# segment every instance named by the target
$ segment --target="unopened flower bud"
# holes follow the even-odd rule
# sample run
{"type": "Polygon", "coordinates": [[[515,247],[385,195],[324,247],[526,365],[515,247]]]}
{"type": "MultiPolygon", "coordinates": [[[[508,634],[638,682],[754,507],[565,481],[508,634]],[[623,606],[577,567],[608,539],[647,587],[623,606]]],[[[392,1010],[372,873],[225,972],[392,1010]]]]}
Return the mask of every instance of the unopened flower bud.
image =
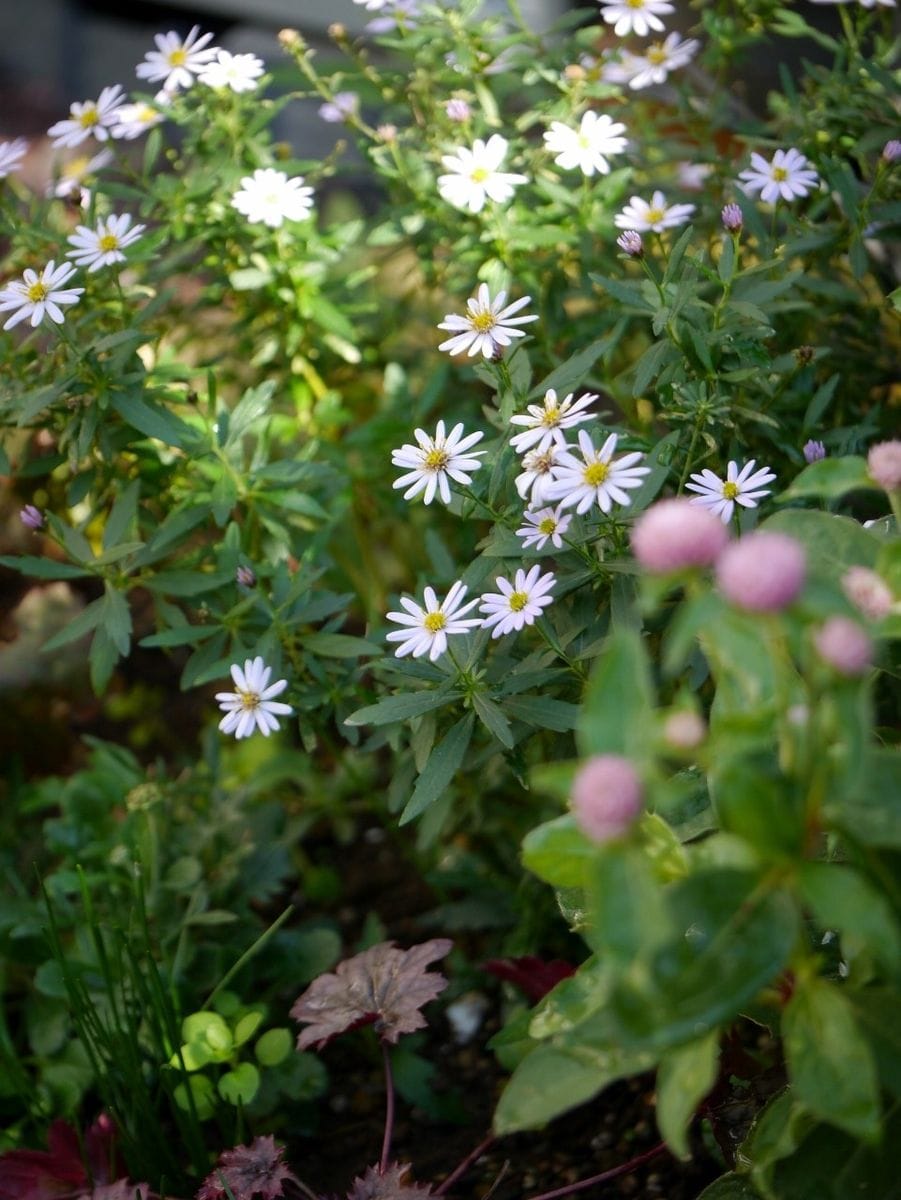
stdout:
{"type": "Polygon", "coordinates": [[[380,140],[387,145],[396,142],[398,132],[397,128],[394,124],[388,123],[378,125],[376,132],[380,140]]]}
{"type": "Polygon", "coordinates": [[[719,588],[728,601],[738,608],[751,612],[777,612],[785,608],[795,600],[804,586],[806,571],[806,560],[803,546],[793,538],[780,533],[762,531],[750,534],[731,544],[722,554],[717,563],[716,575],[719,588]]]}
{"type": "Polygon", "coordinates": [[[564,69],[563,75],[566,80],[570,82],[576,82],[584,80],[587,76],[586,68],[579,64],[568,64],[564,69]]]}
{"type": "Polygon", "coordinates": [[[826,449],[822,442],[811,439],[807,441],[803,447],[803,454],[806,462],[809,464],[822,460],[826,457],[826,449]]]}
{"type": "Polygon", "coordinates": [[[690,709],[686,709],[672,713],[666,718],[663,728],[663,736],[666,743],[675,749],[686,750],[694,749],[703,742],[707,734],[707,727],[702,717],[690,709]]]}
{"type": "Polygon", "coordinates": [[[347,30],[345,25],[339,22],[335,22],[328,27],[328,34],[334,41],[339,42],[343,41],[347,39],[347,30]]]}
{"type": "Polygon", "coordinates": [[[590,758],[575,776],[572,789],[572,807],[576,820],[588,837],[600,844],[624,836],[641,813],[643,802],[643,787],[634,766],[628,759],[615,755],[603,755],[590,758]]]}
{"type": "Polygon", "coordinates": [[[722,223],[724,227],[728,232],[732,233],[740,231],[743,225],[743,216],[742,211],[739,205],[735,203],[729,203],[723,207],[721,214],[722,223]]]}
{"type": "Polygon", "coordinates": [[[29,529],[37,531],[44,526],[44,517],[41,511],[33,505],[27,504],[20,510],[19,515],[21,522],[29,529]]]}
{"type": "Polygon", "coordinates": [[[305,44],[304,40],[299,31],[293,28],[287,27],[281,30],[278,34],[278,42],[287,50],[303,47],[305,44]]]}
{"type": "Polygon", "coordinates": [[[627,230],[620,235],[616,240],[617,244],[623,252],[632,257],[641,257],[643,253],[643,242],[639,232],[632,230],[627,230]]]}
{"type": "Polygon", "coordinates": [[[821,658],[828,663],[840,674],[847,677],[854,677],[864,674],[872,664],[873,654],[873,647],[871,639],[864,629],[854,621],[842,616],[832,616],[817,631],[814,636],[814,643],[821,658]]]}
{"type": "Polygon", "coordinates": [[[631,535],[631,545],[636,558],[643,567],[654,574],[664,574],[688,568],[711,566],[728,544],[729,532],[719,519],[706,509],[692,504],[683,497],[660,501],[647,510],[636,522],[631,535]]]}
{"type": "Polygon", "coordinates": [[[255,573],[251,567],[243,565],[238,565],[236,572],[236,580],[239,585],[250,589],[256,585],[257,579],[255,573]]]}
{"type": "Polygon", "coordinates": [[[799,365],[806,365],[812,361],[814,353],[813,347],[807,344],[797,347],[794,353],[799,365]]]}
{"type": "Polygon", "coordinates": [[[869,473],[875,482],[887,492],[894,492],[901,489],[901,440],[892,440],[877,444],[870,448],[867,459],[869,473]]]}
{"type": "Polygon", "coordinates": [[[896,139],[892,139],[885,143],[882,153],[882,158],[888,163],[893,163],[901,157],[901,140],[896,139]]]}
{"type": "Polygon", "coordinates": [[[446,101],[444,106],[447,117],[451,120],[457,122],[465,122],[471,117],[471,110],[469,105],[465,99],[459,98],[451,98],[446,101]]]}
{"type": "Polygon", "coordinates": [[[852,566],[843,576],[841,580],[842,587],[849,601],[865,616],[871,620],[878,621],[890,613],[893,607],[893,594],[885,580],[876,572],[861,566],[852,566]]]}

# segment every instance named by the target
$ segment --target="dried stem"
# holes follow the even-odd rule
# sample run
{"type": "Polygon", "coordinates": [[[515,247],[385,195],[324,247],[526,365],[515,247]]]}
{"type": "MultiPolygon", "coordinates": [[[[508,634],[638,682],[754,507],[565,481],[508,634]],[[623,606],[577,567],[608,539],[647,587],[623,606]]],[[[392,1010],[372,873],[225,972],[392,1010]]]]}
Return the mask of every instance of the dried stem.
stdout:
{"type": "Polygon", "coordinates": [[[441,1196],[460,1178],[465,1174],[473,1163],[496,1141],[493,1135],[488,1135],[474,1150],[469,1153],[443,1182],[434,1190],[434,1196],[441,1196]]]}
{"type": "Polygon", "coordinates": [[[386,1111],[384,1135],[379,1167],[380,1173],[384,1174],[389,1161],[394,1122],[395,1100],[395,1093],[390,1058],[390,1054],[387,1043],[383,1041],[382,1046],[386,1088],[386,1111]]]}
{"type": "Polygon", "coordinates": [[[536,1196],[531,1200],[556,1200],[628,1173],[664,1152],[667,1144],[661,1142],[649,1151],[619,1166],[584,1180],[536,1196]]]}

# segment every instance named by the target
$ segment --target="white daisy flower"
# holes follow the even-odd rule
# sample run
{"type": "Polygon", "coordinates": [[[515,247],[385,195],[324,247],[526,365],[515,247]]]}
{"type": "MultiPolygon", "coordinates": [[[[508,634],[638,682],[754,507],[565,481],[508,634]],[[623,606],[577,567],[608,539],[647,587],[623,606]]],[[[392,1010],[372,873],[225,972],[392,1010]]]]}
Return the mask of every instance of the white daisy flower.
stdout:
{"type": "Polygon", "coordinates": [[[659,233],[668,228],[678,227],[689,220],[696,206],[692,204],[682,204],[668,205],[664,193],[658,190],[654,192],[649,203],[637,196],[632,196],[628,205],[614,217],[614,224],[619,228],[642,232],[651,231],[659,233]]]}
{"type": "Polygon", "coordinates": [[[607,174],[611,170],[606,156],[622,153],[627,145],[627,139],[621,135],[625,132],[625,124],[614,122],[608,115],[589,110],[584,113],[578,129],[574,129],[562,122],[554,121],[543,136],[547,150],[556,155],[554,162],[563,169],[580,169],[585,176],[593,176],[596,171],[601,174],[607,174]]]}
{"type": "Polygon", "coordinates": [[[394,0],[352,0],[355,4],[363,6],[367,11],[374,12],[381,11],[392,4],[394,0]]]}
{"type": "MultiPolygon", "coordinates": [[[[896,0],[859,0],[859,3],[868,10],[878,6],[891,7],[896,7],[896,0]]],[[[825,4],[843,4],[851,2],[851,0],[810,0],[814,3],[825,4]]]]}
{"type": "Polygon", "coordinates": [[[58,180],[47,187],[46,195],[61,198],[66,198],[78,192],[83,186],[85,179],[110,163],[114,159],[111,150],[105,149],[93,157],[85,154],[74,157],[62,165],[58,180]]]}
{"type": "Polygon", "coordinates": [[[570,448],[566,445],[553,443],[545,449],[530,450],[523,456],[522,463],[523,470],[515,479],[515,485],[518,493],[523,500],[529,499],[533,506],[544,503],[550,498],[549,489],[554,480],[553,471],[558,464],[561,453],[570,448]]]}
{"type": "Polygon", "coordinates": [[[536,511],[528,510],[523,513],[524,524],[515,532],[523,541],[523,549],[534,547],[540,551],[550,539],[556,550],[563,547],[563,535],[568,529],[572,519],[571,514],[564,514],[561,505],[554,508],[549,506],[536,511]]]}
{"type": "Polygon", "coordinates": [[[103,88],[97,101],[76,102],[71,105],[69,118],[56,123],[47,131],[54,147],[75,147],[91,136],[102,142],[111,136],[111,129],[117,122],[116,111],[125,99],[125,92],[119,84],[103,88]]]}
{"type": "Polygon", "coordinates": [[[258,86],[258,82],[265,69],[263,61],[252,53],[234,54],[222,49],[218,49],[214,60],[208,63],[198,74],[198,82],[214,88],[228,88],[236,93],[254,91],[258,86]]]}
{"type": "Polygon", "coordinates": [[[164,120],[164,115],[146,102],[139,101],[120,106],[114,113],[115,121],[111,128],[112,137],[119,139],[134,140],[164,120]]]}
{"type": "Polygon", "coordinates": [[[562,507],[575,506],[577,513],[584,514],[596,503],[604,513],[609,513],[614,502],[627,507],[631,502],[628,491],[640,487],[644,476],[650,472],[650,468],[636,465],[644,456],[639,452],[632,452],[613,463],[612,457],[616,449],[618,434],[609,434],[599,452],[585,431],[580,431],[578,437],[582,460],[567,451],[561,454],[554,469],[554,479],[547,490],[548,498],[560,500],[562,507]]]}
{"type": "Polygon", "coordinates": [[[521,454],[532,448],[542,451],[555,444],[565,447],[566,443],[563,431],[592,419],[593,414],[583,411],[598,398],[597,394],[587,393],[577,400],[573,401],[573,393],[568,394],[563,400],[558,402],[556,390],[548,388],[542,405],[535,404],[527,406],[527,414],[517,414],[510,418],[511,424],[526,427],[510,439],[512,447],[521,454]]]}
{"type": "Polygon", "coordinates": [[[494,134],[486,141],[475,139],[472,149],[458,148],[451,154],[442,156],[442,162],[450,173],[439,176],[437,182],[439,192],[442,198],[455,207],[475,213],[481,211],[487,199],[501,203],[511,199],[516,186],[529,181],[525,175],[501,172],[499,169],[507,153],[508,141],[499,134],[494,134]]]}
{"type": "Polygon", "coordinates": [[[415,658],[428,653],[430,660],[434,661],[447,650],[447,636],[465,633],[482,623],[479,617],[469,618],[465,617],[479,602],[478,597],[462,604],[468,589],[460,580],[453,584],[444,600],[439,603],[434,589],[428,586],[424,590],[425,608],[402,596],[400,602],[405,611],[388,612],[387,619],[405,628],[388,632],[386,640],[399,643],[394,655],[399,658],[410,654],[415,658]]]}
{"type": "Polygon", "coordinates": [[[503,308],[507,295],[506,291],[500,291],[492,302],[487,284],[481,283],[477,295],[467,300],[467,311],[465,315],[448,314],[438,328],[451,332],[455,335],[440,344],[439,350],[446,350],[453,355],[467,351],[470,357],[480,352],[487,360],[499,355],[501,349],[510,345],[513,338],[524,337],[526,332],[515,327],[538,319],[537,315],[513,316],[531,301],[528,295],[503,308]]]}
{"type": "Polygon", "coordinates": [[[759,192],[762,202],[775,203],[781,198],[787,201],[807,196],[810,190],[818,187],[819,177],[816,171],[810,167],[806,156],[793,147],[785,151],[780,149],[776,151],[771,162],[767,162],[761,155],[755,152],[751,153],[751,167],[739,172],[740,187],[748,194],[759,192]]]}
{"type": "Polygon", "coordinates": [[[131,225],[132,218],[128,213],[117,216],[113,215],[98,221],[94,229],[81,225],[77,226],[75,233],[67,239],[74,248],[66,254],[79,266],[88,268],[90,273],[102,267],[125,261],[124,249],[138,240],[147,227],[143,224],[131,225]]]}
{"type": "Polygon", "coordinates": [[[661,32],[665,27],[659,16],[671,14],[674,10],[674,6],[666,0],[618,0],[614,3],[603,3],[601,9],[601,15],[604,21],[614,25],[614,33],[621,37],[633,32],[640,37],[645,37],[651,30],[661,32]]]}
{"type": "Polygon", "coordinates": [[[250,223],[263,223],[272,228],[279,228],[284,220],[299,221],[308,217],[313,207],[313,188],[303,185],[303,176],[290,178],[283,172],[270,168],[255,170],[252,176],[242,178],[241,187],[232,197],[232,205],[246,217],[250,223]]]}
{"type": "Polygon", "coordinates": [[[84,290],[80,287],[67,289],[62,287],[75,273],[75,266],[62,262],[58,268],[52,259],[39,275],[32,269],[25,269],[22,280],[13,281],[0,291],[0,311],[15,310],[2,327],[7,330],[29,317],[32,328],[38,326],[47,315],[56,324],[63,324],[64,315],[60,306],[77,303],[84,290]]]}
{"type": "Polygon", "coordinates": [[[672,32],[662,41],[652,42],[641,55],[631,56],[634,60],[631,64],[631,76],[627,81],[630,89],[639,90],[664,83],[670,73],[687,65],[696,54],[701,44],[697,39],[682,40],[678,33],[672,32]]]}
{"type": "Polygon", "coordinates": [[[493,628],[492,637],[496,638],[514,631],[520,631],[526,625],[532,625],[542,613],[542,609],[553,602],[553,597],[547,594],[556,582],[553,573],[541,574],[540,565],[534,565],[527,574],[522,568],[517,570],[513,582],[500,577],[496,578],[499,593],[486,593],[481,598],[480,610],[486,614],[483,624],[484,628],[493,628]]]}
{"type": "Polygon", "coordinates": [[[676,176],[680,187],[689,191],[703,191],[707,183],[708,177],[713,173],[713,165],[706,163],[696,163],[684,161],[676,164],[676,176]]]}
{"type": "Polygon", "coordinates": [[[163,81],[163,87],[170,91],[180,87],[187,88],[192,86],[195,75],[199,75],[216,54],[216,48],[208,46],[214,35],[208,32],[200,35],[200,25],[194,25],[185,39],[181,39],[175,31],[153,35],[158,50],[147,52],[144,60],[136,68],[136,75],[140,78],[153,82],[163,81]]]}
{"type": "Polygon", "coordinates": [[[437,425],[434,438],[430,437],[420,428],[413,430],[417,445],[407,444],[392,452],[392,464],[409,470],[392,484],[395,489],[406,487],[403,499],[410,499],[422,491],[425,504],[430,504],[437,493],[443,503],[450,504],[451,495],[448,478],[467,486],[471,481],[471,473],[481,467],[479,460],[484,452],[469,449],[485,436],[480,430],[463,438],[463,423],[456,424],[448,436],[442,419],[437,425]]]}
{"type": "Polygon", "coordinates": [[[751,460],[738,471],[735,460],[728,463],[726,480],[722,480],[709,469],[690,475],[692,482],[686,483],[686,489],[698,493],[690,502],[707,508],[721,519],[724,524],[729,524],[736,503],[747,508],[755,508],[759,499],[769,494],[771,489],[764,486],[777,479],[767,466],[755,472],[756,460],[751,460]]]}
{"type": "Polygon", "coordinates": [[[17,138],[11,141],[0,141],[0,178],[3,178],[19,168],[28,148],[28,142],[23,138],[17,138]]]}
{"type": "Polygon", "coordinates": [[[219,729],[224,733],[234,733],[237,740],[249,736],[257,729],[265,736],[281,727],[275,717],[291,715],[293,709],[289,705],[273,700],[287,688],[288,684],[284,679],[268,684],[273,669],[266,666],[262,657],[245,660],[243,671],[239,664],[232,664],[230,671],[237,690],[233,693],[225,692],[215,694],[220,707],[226,714],[219,723],[219,729]]]}

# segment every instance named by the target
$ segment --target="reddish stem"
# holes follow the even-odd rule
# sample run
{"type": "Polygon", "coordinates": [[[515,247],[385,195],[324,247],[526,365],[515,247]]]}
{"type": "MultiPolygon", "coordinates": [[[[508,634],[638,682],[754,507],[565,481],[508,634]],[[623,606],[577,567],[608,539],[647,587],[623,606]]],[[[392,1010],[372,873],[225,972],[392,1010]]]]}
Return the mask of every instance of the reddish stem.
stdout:
{"type": "Polygon", "coordinates": [[[557,1200],[600,1183],[604,1183],[621,1175],[627,1174],[640,1166],[656,1157],[666,1149],[666,1144],[662,1142],[650,1150],[626,1163],[584,1180],[550,1191],[541,1194],[531,1200],[557,1200]]]}
{"type": "Polygon", "coordinates": [[[380,1174],[384,1174],[389,1161],[394,1122],[395,1100],[395,1093],[389,1052],[387,1044],[383,1041],[382,1046],[386,1088],[386,1110],[385,1127],[379,1169],[380,1174]]]}
{"type": "Polygon", "coordinates": [[[463,1176],[470,1167],[487,1149],[495,1140],[494,1135],[489,1135],[463,1160],[434,1192],[434,1196],[438,1197],[444,1194],[457,1180],[463,1176]]]}

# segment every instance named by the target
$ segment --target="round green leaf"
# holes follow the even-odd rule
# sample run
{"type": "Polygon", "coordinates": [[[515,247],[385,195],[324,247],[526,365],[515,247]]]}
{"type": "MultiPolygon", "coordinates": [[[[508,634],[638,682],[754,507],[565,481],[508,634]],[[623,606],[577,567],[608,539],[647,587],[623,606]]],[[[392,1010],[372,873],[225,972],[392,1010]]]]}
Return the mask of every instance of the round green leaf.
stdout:
{"type": "Polygon", "coordinates": [[[260,1075],[258,1069],[253,1064],[245,1062],[222,1076],[218,1083],[218,1090],[223,1099],[236,1106],[248,1104],[252,1101],[258,1090],[260,1082],[260,1075]]]}

